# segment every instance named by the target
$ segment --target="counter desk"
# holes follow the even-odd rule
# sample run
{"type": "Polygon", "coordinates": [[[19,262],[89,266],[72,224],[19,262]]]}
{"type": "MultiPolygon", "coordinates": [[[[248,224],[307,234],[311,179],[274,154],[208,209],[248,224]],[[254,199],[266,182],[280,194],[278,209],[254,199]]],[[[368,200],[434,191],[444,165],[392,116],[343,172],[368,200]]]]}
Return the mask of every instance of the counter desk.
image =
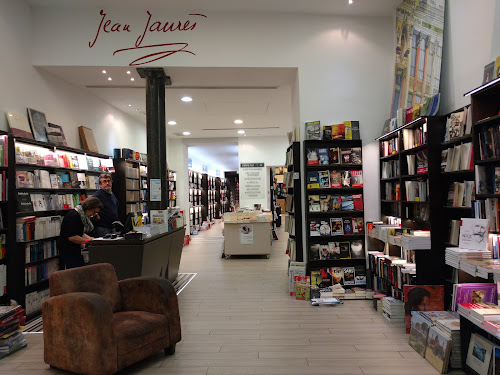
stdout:
{"type": "Polygon", "coordinates": [[[88,247],[89,259],[89,264],[93,264],[106,262],[113,265],[119,280],[140,276],[158,276],[167,278],[171,282],[175,281],[178,273],[183,246],[185,229],[184,226],[179,228],[140,240],[127,240],[122,238],[116,239],[97,239],[90,242],[88,247]]]}
{"type": "Polygon", "coordinates": [[[272,239],[272,229],[270,221],[224,221],[224,239],[225,243],[224,248],[224,253],[226,256],[235,255],[267,255],[268,258],[271,253],[272,239]]]}

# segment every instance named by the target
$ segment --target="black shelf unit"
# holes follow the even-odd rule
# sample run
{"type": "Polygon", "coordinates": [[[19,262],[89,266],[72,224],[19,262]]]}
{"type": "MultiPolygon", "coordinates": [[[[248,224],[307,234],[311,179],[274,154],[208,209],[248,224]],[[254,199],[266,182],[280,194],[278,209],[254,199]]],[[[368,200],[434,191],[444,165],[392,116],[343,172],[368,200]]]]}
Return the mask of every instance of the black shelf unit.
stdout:
{"type": "MultiPolygon", "coordinates": [[[[309,172],[328,171],[329,177],[331,171],[338,171],[342,174],[346,172],[362,171],[362,163],[342,163],[341,151],[359,149],[359,155],[361,159],[362,140],[344,140],[304,140],[304,148],[305,174],[304,183],[306,194],[306,208],[307,212],[306,235],[307,263],[306,272],[309,276],[312,271],[333,267],[355,267],[356,274],[366,276],[366,255],[364,225],[364,201],[363,187],[315,188],[308,188],[308,182],[309,172]],[[361,194],[361,209],[343,210],[330,210],[323,212],[309,211],[311,196],[341,196],[341,197],[361,194]],[[357,218],[362,218],[361,233],[357,234],[346,234],[343,226],[344,235],[329,235],[311,236],[312,222],[325,221],[329,226],[333,218],[343,220],[351,220],[352,231],[355,225],[352,219],[357,218]],[[343,243],[349,243],[349,258],[341,259],[324,259],[311,248],[315,245],[325,246],[332,242],[339,246],[343,243]],[[329,155],[338,151],[338,164],[332,163],[319,165],[308,165],[308,154],[311,149],[328,149],[329,155]],[[351,248],[354,240],[357,244],[361,243],[363,257],[352,257],[351,248]]],[[[342,283],[344,288],[355,287],[367,287],[366,282],[351,285],[342,283]]],[[[297,187],[294,191],[301,188],[297,187]]]]}
{"type": "Polygon", "coordinates": [[[119,202],[118,211],[118,220],[124,223],[129,212],[135,212],[146,213],[148,209],[147,198],[148,200],[147,190],[142,190],[143,186],[147,186],[147,172],[144,173],[146,164],[136,160],[120,158],[115,158],[113,161],[115,169],[115,173],[113,176],[113,185],[112,190],[119,202]]]}
{"type": "MultiPolygon", "coordinates": [[[[105,172],[105,168],[101,167],[97,170],[89,170],[89,165],[95,166],[88,157],[110,160],[110,156],[69,147],[59,146],[20,137],[14,137],[9,134],[8,147],[8,157],[9,165],[6,171],[8,182],[8,202],[1,206],[7,233],[7,253],[5,258],[7,266],[7,291],[8,297],[14,299],[25,308],[35,299],[39,302],[48,295],[48,277],[50,273],[60,268],[60,259],[55,241],[59,235],[57,227],[53,227],[45,238],[23,238],[16,235],[16,222],[21,222],[21,218],[31,217],[37,220],[54,217],[55,221],[61,220],[65,213],[69,211],[71,207],[58,209],[36,210],[37,206],[30,210],[19,210],[18,193],[72,195],[71,205],[77,204],[78,200],[91,195],[96,189],[88,187],[89,177],[94,181],[99,174],[105,172]],[[86,180],[86,186],[67,188],[16,188],[18,172],[33,172],[37,170],[46,171],[53,175],[84,173],[86,180]],[[56,251],[29,262],[25,252],[36,249],[38,245],[49,246],[56,251]],[[67,163],[71,162],[74,168],[61,164],[59,155],[67,155],[67,163]],[[71,156],[81,156],[78,160],[78,168],[75,167],[76,159],[71,159],[71,156]],[[31,271],[31,283],[27,285],[27,279],[31,271]],[[82,167],[84,160],[86,165],[82,167]]],[[[41,310],[27,311],[28,318],[39,315],[41,310]]],[[[39,232],[37,237],[43,237],[39,232]]]]}
{"type": "Polygon", "coordinates": [[[169,186],[169,195],[168,193],[169,199],[169,207],[176,207],[177,205],[177,175],[176,171],[168,169],[167,173],[169,186]]]}
{"type": "MultiPolygon", "coordinates": [[[[380,145],[380,159],[381,183],[380,187],[381,199],[381,217],[383,222],[389,222],[389,217],[401,218],[402,228],[431,230],[431,250],[421,250],[415,251],[416,276],[415,281],[417,285],[436,284],[441,283],[440,276],[444,271],[444,253],[441,223],[443,219],[441,173],[441,152],[446,120],[445,116],[431,116],[427,117],[420,117],[378,138],[380,145]],[[425,181],[427,190],[427,201],[408,201],[406,195],[406,185],[407,181],[425,181]],[[424,155],[427,160],[427,170],[423,169],[419,172],[415,164],[415,173],[409,174],[408,161],[407,155],[417,154],[424,155]],[[405,149],[403,136],[405,130],[419,138],[416,146],[405,149]],[[387,177],[383,174],[385,163],[391,162],[399,166],[394,168],[395,175],[387,177]],[[426,134],[425,139],[418,137],[426,126],[426,134]],[[391,142],[398,147],[392,151],[387,145],[391,142]],[[390,153],[390,155],[384,155],[384,150],[390,153]]],[[[392,245],[388,247],[390,256],[402,257],[401,247],[392,245]]],[[[384,248],[374,243],[375,239],[370,239],[370,251],[374,247],[384,248]]],[[[388,289],[402,291],[391,284],[388,289]]]]}
{"type": "Polygon", "coordinates": [[[202,214],[203,205],[202,198],[202,173],[197,172],[190,170],[188,171],[189,179],[189,197],[190,207],[189,218],[191,227],[199,230],[201,226],[203,221],[202,214]]]}
{"type": "Polygon", "coordinates": [[[216,178],[208,175],[209,174],[202,174],[201,186],[202,192],[201,191],[202,213],[202,222],[208,221],[211,223],[213,223],[216,216],[216,178]]]}
{"type": "Polygon", "coordinates": [[[287,249],[289,256],[292,255],[290,249],[293,245],[295,249],[295,257],[289,259],[292,261],[304,262],[304,240],[302,230],[303,224],[301,188],[302,181],[300,169],[300,142],[293,142],[287,149],[287,171],[284,180],[285,210],[288,216],[284,231],[288,232],[289,238],[287,249]]]}

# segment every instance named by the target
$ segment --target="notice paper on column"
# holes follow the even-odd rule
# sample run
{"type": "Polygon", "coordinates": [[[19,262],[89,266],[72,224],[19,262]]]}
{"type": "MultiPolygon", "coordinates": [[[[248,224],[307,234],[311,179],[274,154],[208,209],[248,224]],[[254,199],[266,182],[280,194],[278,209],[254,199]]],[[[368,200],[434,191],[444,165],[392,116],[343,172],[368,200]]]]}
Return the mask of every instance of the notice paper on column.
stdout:
{"type": "Polygon", "coordinates": [[[161,179],[150,179],[150,201],[161,201],[161,179]]]}
{"type": "Polygon", "coordinates": [[[254,243],[253,238],[253,224],[241,224],[239,227],[240,244],[252,244],[254,243]]]}
{"type": "Polygon", "coordinates": [[[482,219],[462,218],[461,221],[459,243],[459,247],[463,249],[482,250],[486,250],[487,248],[488,239],[489,219],[482,219]]]}

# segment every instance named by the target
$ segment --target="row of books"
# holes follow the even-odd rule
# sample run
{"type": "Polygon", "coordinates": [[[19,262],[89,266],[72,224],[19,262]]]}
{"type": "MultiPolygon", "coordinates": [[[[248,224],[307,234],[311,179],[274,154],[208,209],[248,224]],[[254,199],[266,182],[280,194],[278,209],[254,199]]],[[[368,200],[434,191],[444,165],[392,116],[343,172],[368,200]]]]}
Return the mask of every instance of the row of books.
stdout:
{"type": "Polygon", "coordinates": [[[453,113],[447,118],[445,130],[444,142],[446,142],[463,136],[471,133],[472,129],[472,118],[470,106],[466,106],[462,111],[458,111],[453,113]]]}
{"type": "Polygon", "coordinates": [[[295,220],[294,216],[290,215],[286,215],[288,216],[285,216],[285,232],[286,232],[290,234],[288,235],[295,236],[295,220]]]}
{"type": "Polygon", "coordinates": [[[29,263],[53,257],[58,255],[58,251],[55,239],[46,241],[42,241],[31,243],[25,245],[25,262],[29,263]]]}
{"type": "Polygon", "coordinates": [[[408,175],[423,174],[428,173],[428,160],[426,151],[420,151],[414,154],[410,154],[406,156],[407,159],[408,175]]]}
{"type": "Polygon", "coordinates": [[[343,171],[335,170],[330,171],[326,170],[324,171],[307,171],[307,189],[324,188],[331,188],[354,187],[363,187],[363,175],[362,170],[347,170],[343,171]]]}
{"type": "Polygon", "coordinates": [[[317,165],[340,164],[362,164],[362,160],[361,147],[344,148],[335,147],[330,148],[307,148],[307,165],[317,165]]]}
{"type": "Polygon", "coordinates": [[[1,359],[26,347],[25,338],[22,329],[25,325],[26,316],[25,315],[25,310],[19,305],[12,306],[0,306],[0,359],[1,359]]]}
{"type": "Polygon", "coordinates": [[[360,138],[360,134],[359,121],[344,121],[341,123],[336,124],[328,125],[321,127],[320,121],[314,121],[310,122],[305,122],[305,130],[306,140],[336,140],[334,139],[359,140],[360,138]]]}
{"type": "Polygon", "coordinates": [[[8,136],[6,135],[0,135],[0,166],[4,167],[9,165],[8,164],[8,136]]]}
{"type": "Polygon", "coordinates": [[[25,286],[31,285],[46,279],[48,279],[51,274],[59,270],[59,263],[58,259],[53,259],[46,262],[38,264],[35,266],[25,267],[25,286]]]}
{"type": "Polygon", "coordinates": [[[477,194],[500,194],[500,167],[495,166],[477,165],[475,167],[475,176],[476,190],[477,194]]]}
{"type": "Polygon", "coordinates": [[[127,203],[126,206],[126,212],[127,214],[131,212],[147,212],[147,204],[145,203],[127,203]]]}
{"type": "Polygon", "coordinates": [[[499,211],[500,207],[499,198],[487,198],[483,201],[474,201],[473,207],[474,209],[473,214],[475,218],[482,219],[488,219],[489,223],[489,230],[493,232],[500,232],[500,218],[499,211]]]}
{"type": "Polygon", "coordinates": [[[423,122],[422,126],[412,129],[403,129],[402,133],[403,135],[403,150],[407,150],[426,144],[427,140],[427,122],[423,122]]]}
{"type": "Polygon", "coordinates": [[[309,212],[331,212],[340,211],[359,210],[363,210],[363,194],[354,194],[352,195],[346,195],[342,196],[332,195],[309,195],[308,198],[309,208],[309,212]]]}
{"type": "Polygon", "coordinates": [[[383,279],[398,289],[403,289],[403,285],[412,284],[412,280],[416,274],[416,264],[408,262],[408,261],[399,257],[387,255],[382,252],[376,251],[368,251],[369,264],[370,268],[378,278],[383,279]]]}
{"type": "Polygon", "coordinates": [[[133,164],[127,163],[125,165],[125,177],[130,178],[139,178],[140,174],[140,172],[139,168],[135,168],[133,164]]]}
{"type": "Polygon", "coordinates": [[[288,166],[293,164],[294,162],[294,157],[293,159],[294,154],[293,151],[293,147],[290,147],[286,153],[286,157],[285,166],[288,166]]]}
{"type": "Polygon", "coordinates": [[[401,193],[400,184],[399,182],[393,183],[387,182],[384,184],[385,188],[385,200],[400,200],[401,198],[401,193]]]}
{"type": "Polygon", "coordinates": [[[34,170],[33,172],[29,171],[16,171],[16,187],[21,188],[55,189],[73,188],[76,189],[97,189],[99,185],[99,177],[94,175],[90,176],[86,176],[84,172],[75,172],[52,174],[45,170],[34,170]]]}
{"type": "Polygon", "coordinates": [[[113,173],[114,169],[113,160],[109,158],[101,158],[59,151],[55,152],[45,148],[33,146],[16,142],[15,151],[16,163],[37,165],[58,168],[69,168],[77,170],[87,170],[100,172],[113,173]]]}
{"type": "Polygon", "coordinates": [[[405,320],[405,316],[404,303],[400,300],[390,296],[386,296],[381,298],[382,302],[382,316],[392,323],[403,323],[405,320]]]}
{"type": "Polygon", "coordinates": [[[7,175],[5,170],[1,171],[0,172],[0,197],[1,201],[3,201],[7,200],[8,192],[8,183],[7,175]]]}
{"type": "Polygon", "coordinates": [[[471,142],[453,146],[455,147],[444,149],[442,150],[441,159],[441,172],[447,172],[469,170],[473,169],[474,165],[472,144],[471,142]]]}
{"type": "Polygon", "coordinates": [[[482,127],[479,132],[479,147],[481,160],[484,160],[492,158],[496,158],[500,157],[500,124],[496,124],[488,127],[482,127]]]}
{"type": "Polygon", "coordinates": [[[386,161],[382,162],[381,171],[381,177],[382,179],[399,177],[400,175],[400,165],[399,160],[389,160],[391,161],[386,161]]]}
{"type": "Polygon", "coordinates": [[[26,242],[59,236],[62,220],[62,216],[53,216],[43,217],[27,216],[25,217],[20,217],[16,219],[16,242],[26,242]]]}
{"type": "Polygon", "coordinates": [[[310,220],[309,229],[309,234],[311,237],[326,236],[331,236],[354,235],[364,234],[364,221],[363,217],[343,217],[341,218],[329,218],[321,220],[310,220]]]}
{"type": "Polygon", "coordinates": [[[351,259],[358,259],[365,258],[364,248],[362,240],[355,240],[351,241],[329,242],[326,244],[311,244],[309,256],[309,260],[328,260],[351,259]]]}
{"type": "Polygon", "coordinates": [[[426,202],[428,195],[428,180],[423,181],[419,180],[412,180],[408,181],[405,181],[406,197],[406,201],[411,201],[426,202]]]}
{"type": "Polygon", "coordinates": [[[384,157],[399,153],[400,146],[399,143],[399,138],[395,137],[397,138],[392,138],[392,139],[381,142],[381,156],[384,157]]]}
{"type": "Polygon", "coordinates": [[[366,285],[366,271],[364,266],[350,266],[346,267],[336,267],[324,268],[316,270],[311,270],[311,285],[317,286],[321,289],[333,286],[337,284],[344,285],[366,285]]]}
{"type": "Polygon", "coordinates": [[[41,311],[42,303],[50,297],[50,291],[47,287],[47,289],[43,289],[36,291],[31,292],[26,294],[25,300],[26,314],[30,315],[38,311],[41,311]]]}
{"type": "Polygon", "coordinates": [[[74,208],[84,200],[85,200],[87,195],[78,193],[70,194],[61,194],[33,193],[23,192],[19,191],[17,195],[18,212],[23,212],[59,210],[71,209],[74,208]]]}
{"type": "Polygon", "coordinates": [[[113,157],[116,158],[120,158],[133,160],[142,162],[147,163],[147,154],[145,153],[141,153],[132,149],[126,148],[114,148],[113,151],[113,157]]]}
{"type": "Polygon", "coordinates": [[[448,206],[459,207],[472,207],[472,202],[475,198],[475,185],[474,181],[467,181],[459,182],[457,181],[450,184],[448,192],[447,203],[448,206]]]}

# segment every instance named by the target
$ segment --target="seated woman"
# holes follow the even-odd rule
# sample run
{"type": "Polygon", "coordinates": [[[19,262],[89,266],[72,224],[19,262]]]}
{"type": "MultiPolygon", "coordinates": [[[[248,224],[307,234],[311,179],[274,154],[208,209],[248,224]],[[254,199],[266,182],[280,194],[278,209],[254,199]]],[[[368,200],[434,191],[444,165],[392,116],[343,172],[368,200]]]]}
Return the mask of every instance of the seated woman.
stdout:
{"type": "Polygon", "coordinates": [[[81,251],[82,245],[92,239],[87,233],[90,233],[94,227],[90,218],[97,214],[103,206],[99,199],[95,197],[89,197],[66,214],[62,220],[60,236],[57,241],[57,245],[61,256],[62,261],[66,269],[84,266],[84,260],[81,251]]]}

